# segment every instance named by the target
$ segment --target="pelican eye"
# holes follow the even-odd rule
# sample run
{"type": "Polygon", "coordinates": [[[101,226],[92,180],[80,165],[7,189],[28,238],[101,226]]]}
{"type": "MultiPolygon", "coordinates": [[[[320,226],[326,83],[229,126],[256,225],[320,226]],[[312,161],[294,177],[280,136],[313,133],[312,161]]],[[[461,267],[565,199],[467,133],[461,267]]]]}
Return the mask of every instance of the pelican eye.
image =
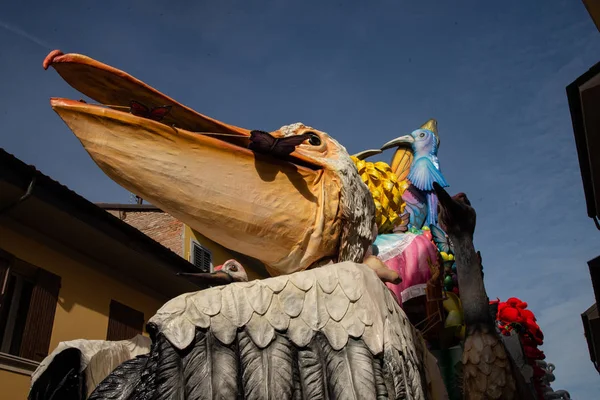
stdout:
{"type": "Polygon", "coordinates": [[[318,146],[321,144],[321,140],[318,135],[313,132],[307,132],[308,136],[309,134],[309,138],[308,140],[310,144],[314,146],[318,146]]]}

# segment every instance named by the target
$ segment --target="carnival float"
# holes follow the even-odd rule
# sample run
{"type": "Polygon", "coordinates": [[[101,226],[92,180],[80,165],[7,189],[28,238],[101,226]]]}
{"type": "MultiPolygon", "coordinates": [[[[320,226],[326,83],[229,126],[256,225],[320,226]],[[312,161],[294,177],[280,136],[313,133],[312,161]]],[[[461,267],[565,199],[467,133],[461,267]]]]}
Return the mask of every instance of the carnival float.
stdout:
{"type": "Polygon", "coordinates": [[[485,291],[481,255],[473,246],[476,215],[465,193],[449,196],[437,155],[441,143],[435,119],[377,148],[350,156],[342,145],[326,133],[297,122],[270,132],[237,127],[197,113],[126,73],[85,56],[52,51],[43,62],[44,69],[53,67],[68,84],[97,103],[51,98],[51,106],[81,142],[96,164],[113,180],[223,246],[262,262],[271,277],[249,281],[245,266],[233,259],[208,274],[181,274],[183,278],[210,285],[207,289],[181,295],[168,302],[148,321],[149,338],[142,336],[119,342],[80,340],[61,343],[40,365],[33,377],[29,399],[367,399],[567,399],[568,392],[551,390],[554,365],[544,363],[543,335],[528,305],[517,298],[490,302],[485,291]],[[392,149],[391,163],[367,161],[370,156],[392,149]]]}

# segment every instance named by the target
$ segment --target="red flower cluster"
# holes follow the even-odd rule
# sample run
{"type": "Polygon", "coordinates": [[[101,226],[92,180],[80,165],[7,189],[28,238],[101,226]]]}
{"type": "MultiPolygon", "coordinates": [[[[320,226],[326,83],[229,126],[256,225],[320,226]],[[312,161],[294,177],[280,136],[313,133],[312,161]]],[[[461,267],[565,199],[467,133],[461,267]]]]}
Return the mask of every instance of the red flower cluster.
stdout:
{"type": "Polygon", "coordinates": [[[492,304],[498,304],[498,312],[496,318],[496,322],[503,335],[510,335],[514,329],[519,334],[525,356],[534,370],[534,376],[535,380],[534,385],[540,397],[542,393],[540,378],[544,377],[545,372],[538,366],[535,361],[545,359],[545,354],[537,347],[543,344],[544,337],[542,332],[536,321],[535,315],[529,310],[527,310],[527,303],[513,297],[504,302],[498,300],[489,302],[492,304]]]}
{"type": "Polygon", "coordinates": [[[536,321],[536,318],[532,311],[526,309],[528,305],[527,303],[513,297],[504,302],[494,301],[494,303],[498,303],[498,307],[497,322],[503,334],[507,335],[519,325],[522,329],[524,334],[532,341],[532,345],[542,345],[544,337],[542,332],[536,321]]]}

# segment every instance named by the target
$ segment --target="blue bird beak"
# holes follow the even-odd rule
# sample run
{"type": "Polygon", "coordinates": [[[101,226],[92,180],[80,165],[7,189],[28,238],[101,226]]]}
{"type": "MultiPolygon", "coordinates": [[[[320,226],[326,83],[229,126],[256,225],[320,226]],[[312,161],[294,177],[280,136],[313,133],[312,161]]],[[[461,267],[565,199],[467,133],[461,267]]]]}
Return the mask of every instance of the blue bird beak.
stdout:
{"type": "Polygon", "coordinates": [[[381,148],[382,151],[391,148],[402,146],[410,145],[414,142],[414,138],[410,135],[405,135],[392,140],[383,145],[381,148]]]}
{"type": "Polygon", "coordinates": [[[360,160],[363,160],[374,155],[376,155],[382,153],[382,150],[380,149],[371,149],[369,150],[365,150],[361,152],[354,154],[353,157],[355,157],[360,160]]]}

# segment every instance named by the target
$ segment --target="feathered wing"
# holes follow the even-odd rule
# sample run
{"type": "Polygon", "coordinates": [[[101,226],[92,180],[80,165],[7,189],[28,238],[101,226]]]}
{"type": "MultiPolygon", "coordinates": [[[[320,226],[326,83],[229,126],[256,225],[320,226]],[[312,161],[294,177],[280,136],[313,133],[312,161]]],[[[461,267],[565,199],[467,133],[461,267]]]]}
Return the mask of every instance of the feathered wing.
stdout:
{"type": "Polygon", "coordinates": [[[270,345],[262,349],[255,344],[247,333],[242,331],[238,336],[240,363],[244,398],[248,400],[275,399],[291,399],[293,391],[293,363],[295,350],[291,342],[281,335],[277,335],[270,345]]]}
{"type": "Polygon", "coordinates": [[[182,358],[183,374],[183,379],[185,386],[186,399],[210,400],[218,398],[234,398],[237,394],[237,358],[235,344],[227,346],[218,341],[210,331],[197,330],[194,345],[190,347],[182,358]]]}
{"type": "Polygon", "coordinates": [[[306,347],[298,350],[299,378],[302,396],[303,400],[315,399],[316,400],[329,400],[330,398],[326,381],[325,368],[325,360],[316,339],[312,339],[314,340],[306,347]]]}
{"type": "Polygon", "coordinates": [[[424,364],[417,349],[418,335],[389,291],[372,270],[365,265],[347,262],[269,279],[235,284],[182,295],[166,304],[149,322],[149,330],[154,339],[150,354],[124,364],[103,381],[92,395],[94,399],[102,398],[136,400],[241,398],[246,399],[406,399],[425,400],[424,364]],[[122,393],[122,397],[109,397],[117,393],[122,393]]]}
{"type": "MultiPolygon", "coordinates": [[[[415,215],[421,217],[424,212],[424,221],[428,226],[437,225],[437,208],[438,200],[436,195],[433,191],[433,183],[437,182],[443,187],[447,187],[448,185],[440,171],[428,157],[421,157],[415,160],[406,178],[411,182],[413,191],[409,194],[415,195],[419,191],[421,195],[421,200],[418,204],[418,211],[421,213],[415,215]]],[[[411,222],[413,226],[421,229],[422,225],[419,217],[418,224],[411,222]]],[[[409,212],[415,212],[415,202],[412,207],[409,207],[409,212]]]]}
{"type": "Polygon", "coordinates": [[[90,395],[89,400],[126,400],[130,398],[136,389],[142,388],[142,373],[150,357],[146,354],[127,361],[123,363],[118,367],[104,380],[98,385],[90,395]]]}
{"type": "Polygon", "coordinates": [[[90,395],[97,386],[114,370],[123,363],[133,358],[125,345],[121,345],[103,349],[92,356],[84,372],[85,372],[87,387],[87,395],[90,395]]]}
{"type": "MultiPolygon", "coordinates": [[[[405,211],[409,216],[409,224],[420,229],[424,224],[427,217],[427,199],[424,193],[411,184],[402,195],[402,199],[406,205],[405,211]]],[[[396,150],[392,158],[391,167],[392,172],[397,176],[399,182],[406,180],[410,181],[409,176],[414,158],[414,155],[411,148],[407,146],[399,146],[396,150]]]]}
{"type": "MultiPolygon", "coordinates": [[[[141,335],[137,335],[131,339],[119,341],[85,340],[81,339],[62,342],[42,361],[31,377],[32,384],[29,399],[48,399],[52,390],[60,394],[60,398],[70,399],[64,391],[66,387],[70,385],[71,389],[75,381],[79,381],[81,392],[84,399],[108,374],[125,361],[149,352],[151,343],[150,338],[141,335]]],[[[80,399],[74,393],[75,398],[80,399]]]]}
{"type": "Polygon", "coordinates": [[[400,363],[401,359],[394,354],[393,349],[385,349],[383,372],[388,388],[389,398],[394,399],[407,399],[407,383],[403,368],[400,363]]]}
{"type": "Polygon", "coordinates": [[[334,350],[325,337],[318,335],[316,338],[318,342],[325,360],[326,372],[328,383],[329,392],[332,399],[347,400],[375,399],[376,394],[375,387],[375,376],[373,366],[373,355],[361,340],[350,339],[345,347],[338,351],[334,350]]]}
{"type": "Polygon", "coordinates": [[[437,182],[440,186],[445,187],[449,186],[446,181],[441,172],[428,157],[419,157],[414,163],[407,177],[414,186],[423,191],[433,191],[433,182],[437,182]]]}
{"type": "Polygon", "coordinates": [[[392,159],[391,168],[394,173],[398,178],[398,181],[402,181],[406,179],[410,171],[410,167],[413,161],[413,155],[412,150],[408,147],[399,147],[394,154],[392,159]]]}
{"type": "Polygon", "coordinates": [[[385,400],[389,398],[389,394],[395,392],[390,392],[387,385],[391,386],[391,381],[386,383],[386,379],[384,375],[382,363],[382,359],[378,357],[373,359],[373,368],[375,381],[376,397],[377,400],[385,400]]]}
{"type": "Polygon", "coordinates": [[[80,350],[76,348],[69,348],[56,355],[48,367],[35,381],[32,386],[27,400],[81,400],[86,398],[85,375],[80,373],[82,355],[80,350]]]}
{"type": "Polygon", "coordinates": [[[157,354],[156,361],[152,367],[154,377],[155,375],[154,396],[158,399],[185,399],[186,386],[183,381],[183,365],[180,354],[176,348],[167,340],[158,340],[154,348],[157,354]]]}

